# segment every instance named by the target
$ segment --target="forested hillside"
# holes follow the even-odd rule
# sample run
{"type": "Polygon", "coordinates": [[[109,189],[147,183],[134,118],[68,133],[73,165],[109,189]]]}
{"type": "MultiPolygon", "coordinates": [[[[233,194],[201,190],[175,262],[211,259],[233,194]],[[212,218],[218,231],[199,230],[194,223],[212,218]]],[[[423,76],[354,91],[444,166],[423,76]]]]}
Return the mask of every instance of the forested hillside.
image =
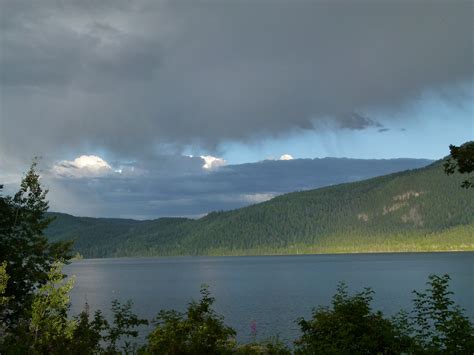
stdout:
{"type": "Polygon", "coordinates": [[[402,172],[357,182],[283,195],[266,202],[232,211],[211,213],[198,220],[179,218],[165,218],[149,221],[83,218],[60,214],[46,232],[51,240],[75,239],[75,249],[86,257],[142,256],[165,255],[234,255],[288,253],[359,252],[400,251],[474,250],[474,191],[459,188],[463,176],[445,176],[440,161],[425,168],[402,172]]]}

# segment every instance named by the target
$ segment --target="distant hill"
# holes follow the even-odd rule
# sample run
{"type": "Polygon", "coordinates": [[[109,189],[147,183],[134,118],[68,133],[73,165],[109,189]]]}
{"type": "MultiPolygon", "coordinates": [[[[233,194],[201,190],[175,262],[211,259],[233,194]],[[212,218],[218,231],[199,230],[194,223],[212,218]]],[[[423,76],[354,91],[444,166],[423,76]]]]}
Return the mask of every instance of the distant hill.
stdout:
{"type": "Polygon", "coordinates": [[[57,218],[48,229],[47,234],[51,240],[76,239],[75,249],[86,257],[146,256],[169,255],[228,255],[354,252],[465,250],[474,250],[474,191],[460,188],[462,176],[445,176],[440,162],[435,162],[427,167],[374,178],[367,180],[278,196],[266,202],[228,212],[214,212],[198,220],[179,218],[163,218],[147,221],[98,218],[86,218],[54,213],[57,218]]]}
{"type": "Polygon", "coordinates": [[[280,160],[266,160],[258,162],[223,166],[199,180],[200,183],[210,181],[216,189],[222,184],[236,186],[247,193],[266,191],[274,191],[280,193],[286,193],[298,190],[305,190],[343,183],[357,181],[388,174],[427,166],[435,161],[424,159],[409,159],[405,158],[391,159],[365,159],[337,158],[325,157],[327,158],[280,160]]]}

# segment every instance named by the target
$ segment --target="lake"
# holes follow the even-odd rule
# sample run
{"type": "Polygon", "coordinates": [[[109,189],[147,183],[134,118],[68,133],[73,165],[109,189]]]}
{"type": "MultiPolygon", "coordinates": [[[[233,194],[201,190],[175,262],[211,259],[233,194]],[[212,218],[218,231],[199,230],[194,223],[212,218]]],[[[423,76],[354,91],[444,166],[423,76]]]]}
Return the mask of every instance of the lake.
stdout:
{"type": "Polygon", "coordinates": [[[299,334],[299,329],[295,321],[298,317],[310,317],[313,306],[328,305],[339,281],[344,281],[353,292],[370,285],[376,293],[372,307],[390,315],[402,308],[410,309],[413,289],[423,290],[429,274],[440,274],[448,273],[451,277],[451,289],[455,294],[454,298],[467,312],[470,317],[474,316],[473,296],[474,290],[474,253],[419,253],[320,255],[238,257],[170,257],[148,258],[92,259],[76,261],[65,268],[68,275],[76,275],[76,283],[71,295],[72,313],[79,313],[86,299],[92,309],[108,310],[113,299],[124,301],[131,298],[134,302],[134,310],[138,315],[150,319],[154,317],[160,309],[171,309],[184,310],[191,299],[199,299],[200,284],[209,284],[212,295],[216,297],[215,310],[224,316],[226,323],[236,329],[239,341],[251,341],[250,324],[254,319],[257,325],[258,339],[264,339],[276,335],[286,342],[292,342],[299,334]]]}

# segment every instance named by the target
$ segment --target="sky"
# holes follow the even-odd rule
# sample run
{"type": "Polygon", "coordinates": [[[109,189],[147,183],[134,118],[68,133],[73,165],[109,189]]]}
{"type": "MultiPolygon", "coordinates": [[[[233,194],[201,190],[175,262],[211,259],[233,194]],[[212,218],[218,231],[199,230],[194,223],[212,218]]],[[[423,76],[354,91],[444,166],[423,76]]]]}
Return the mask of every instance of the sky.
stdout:
{"type": "Polygon", "coordinates": [[[279,162],[272,181],[288,183],[285,191],[311,187],[300,183],[302,175],[288,181],[288,159],[305,159],[308,168],[297,170],[307,174],[312,165],[307,158],[342,157],[366,159],[413,158],[439,159],[448,153],[448,146],[474,139],[474,75],[473,1],[454,1],[336,0],[332,1],[234,0],[215,1],[89,0],[0,0],[0,182],[13,189],[35,155],[41,157],[42,177],[49,188],[51,204],[55,209],[83,215],[155,217],[162,215],[200,215],[216,208],[230,208],[267,199],[284,191],[271,185],[258,191],[242,190],[238,182],[220,181],[220,171],[252,162],[263,171],[266,167],[264,159],[279,162]],[[217,181],[228,187],[209,196],[209,189],[195,184],[205,176],[206,184],[217,181]],[[185,190],[191,187],[195,193],[182,196],[168,192],[178,190],[177,180],[185,190]],[[240,200],[223,206],[217,202],[233,195],[240,200]],[[167,200],[150,193],[163,189],[167,190],[167,200]],[[122,194],[127,185],[134,186],[133,194],[122,194]],[[153,207],[138,211],[139,202],[153,207]],[[206,203],[196,198],[208,195],[206,203]],[[118,179],[123,182],[116,187],[112,182],[118,179]],[[189,204],[202,206],[190,210],[189,204]],[[104,194],[97,191],[110,186],[104,194]],[[167,209],[171,198],[174,207],[167,209]]]}

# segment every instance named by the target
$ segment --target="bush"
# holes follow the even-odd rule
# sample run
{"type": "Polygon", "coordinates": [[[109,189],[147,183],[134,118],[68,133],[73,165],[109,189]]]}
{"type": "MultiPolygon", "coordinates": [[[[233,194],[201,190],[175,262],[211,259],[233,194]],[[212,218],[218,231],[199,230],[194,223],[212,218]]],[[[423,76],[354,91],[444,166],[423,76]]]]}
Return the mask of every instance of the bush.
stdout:
{"type": "Polygon", "coordinates": [[[236,349],[236,353],[240,355],[289,355],[293,352],[282,342],[277,338],[279,337],[275,337],[268,340],[269,341],[264,341],[259,343],[255,342],[249,344],[245,344],[240,346],[236,349]]]}
{"type": "Polygon", "coordinates": [[[389,320],[384,318],[381,312],[373,312],[370,306],[373,296],[373,291],[367,288],[363,291],[352,296],[348,295],[347,288],[344,284],[340,284],[332,300],[332,308],[326,307],[320,307],[314,310],[310,320],[300,319],[298,323],[303,334],[295,343],[295,353],[300,354],[389,354],[402,352],[402,343],[396,326],[389,320]]]}
{"type": "Polygon", "coordinates": [[[189,305],[185,313],[181,313],[174,310],[165,311],[161,311],[155,320],[156,328],[152,331],[148,337],[148,343],[142,351],[143,353],[156,354],[224,354],[231,353],[234,349],[236,344],[234,339],[236,334],[235,330],[225,325],[223,321],[223,317],[218,315],[213,311],[212,306],[215,300],[210,294],[207,286],[202,286],[200,291],[202,299],[198,302],[193,301],[189,305]]]}

